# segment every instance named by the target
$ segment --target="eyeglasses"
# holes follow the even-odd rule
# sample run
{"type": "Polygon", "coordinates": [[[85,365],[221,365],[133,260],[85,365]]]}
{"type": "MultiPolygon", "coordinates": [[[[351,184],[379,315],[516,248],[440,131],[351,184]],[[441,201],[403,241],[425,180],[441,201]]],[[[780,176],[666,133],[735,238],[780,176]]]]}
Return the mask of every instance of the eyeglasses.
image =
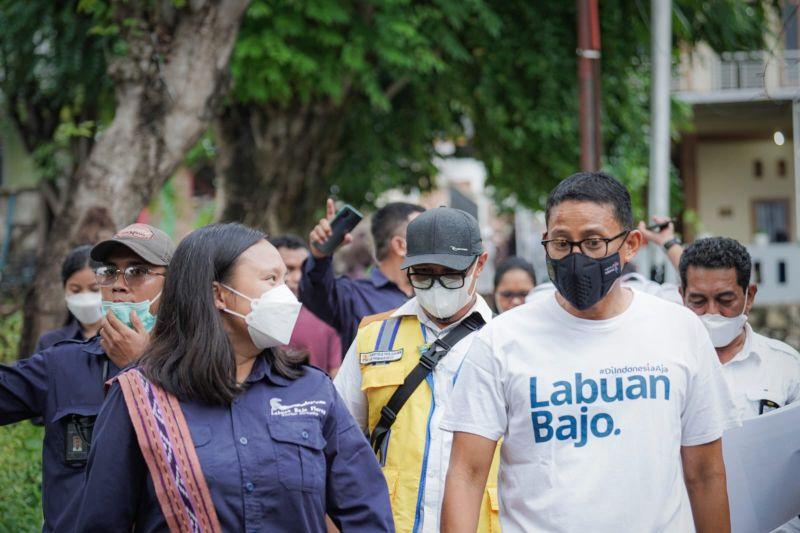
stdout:
{"type": "Polygon", "coordinates": [[[552,259],[561,259],[570,254],[575,246],[579,247],[580,252],[589,257],[594,258],[601,258],[608,255],[608,248],[610,243],[624,236],[625,238],[630,232],[630,230],[626,230],[615,236],[610,238],[593,237],[577,241],[571,241],[564,239],[553,239],[540,241],[545,248],[547,255],[552,259]]]}
{"type": "Polygon", "coordinates": [[[122,270],[114,266],[104,266],[98,267],[95,271],[95,276],[98,283],[102,286],[109,286],[114,284],[118,278],[121,272],[128,287],[136,287],[141,285],[153,276],[160,276],[165,277],[164,273],[155,272],[146,266],[138,265],[131,265],[122,270]]]}
{"type": "Polygon", "coordinates": [[[432,288],[436,281],[443,287],[447,289],[457,289],[462,288],[465,284],[465,279],[470,269],[460,272],[456,272],[438,275],[429,273],[408,271],[408,277],[409,281],[414,288],[423,290],[432,288]]]}

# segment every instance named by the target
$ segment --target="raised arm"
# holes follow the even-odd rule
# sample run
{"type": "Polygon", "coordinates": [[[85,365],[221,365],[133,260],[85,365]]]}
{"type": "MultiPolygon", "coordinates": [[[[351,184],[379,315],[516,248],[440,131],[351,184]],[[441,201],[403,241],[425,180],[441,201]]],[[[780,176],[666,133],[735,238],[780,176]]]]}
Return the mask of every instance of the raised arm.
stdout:
{"type": "MultiPolygon", "coordinates": [[[[664,250],[664,245],[668,242],[676,237],[674,226],[673,222],[669,222],[668,226],[659,232],[648,230],[646,224],[642,221],[639,225],[638,229],[642,232],[648,242],[655,244],[664,251],[668,259],[677,273],[679,270],[679,265],[681,256],[683,252],[683,246],[680,244],[673,244],[668,250],[664,250]]],[[[653,223],[660,224],[669,221],[668,217],[653,217],[653,223]]]]}
{"type": "MultiPolygon", "coordinates": [[[[348,318],[345,314],[348,307],[349,292],[342,285],[350,282],[345,278],[336,279],[333,269],[331,256],[320,251],[313,245],[324,243],[332,233],[330,222],[335,216],[333,200],[328,199],[326,209],[326,217],[320,220],[309,234],[310,255],[305,264],[300,284],[300,301],[318,317],[339,331],[344,327],[348,327],[348,318]]],[[[349,234],[345,234],[342,245],[351,242],[353,237],[349,234]]]]}

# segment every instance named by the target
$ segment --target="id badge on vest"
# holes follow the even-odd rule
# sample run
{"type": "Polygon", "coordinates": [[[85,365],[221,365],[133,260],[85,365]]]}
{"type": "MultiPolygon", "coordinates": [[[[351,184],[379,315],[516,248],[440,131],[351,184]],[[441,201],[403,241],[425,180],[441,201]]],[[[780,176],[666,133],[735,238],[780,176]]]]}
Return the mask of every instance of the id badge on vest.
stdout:
{"type": "Polygon", "coordinates": [[[86,464],[88,457],[93,430],[96,417],[90,416],[71,415],[66,421],[65,432],[65,462],[70,465],[75,466],[82,466],[86,464]]]}

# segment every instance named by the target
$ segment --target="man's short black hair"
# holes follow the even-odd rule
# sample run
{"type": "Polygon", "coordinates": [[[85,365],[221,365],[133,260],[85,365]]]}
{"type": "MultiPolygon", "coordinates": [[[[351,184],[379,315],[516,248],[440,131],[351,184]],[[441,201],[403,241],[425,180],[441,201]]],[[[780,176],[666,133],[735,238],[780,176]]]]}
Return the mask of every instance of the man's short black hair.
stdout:
{"type": "Polygon", "coordinates": [[[371,226],[371,232],[375,248],[375,254],[378,261],[385,259],[389,251],[389,245],[393,237],[396,236],[400,228],[407,223],[410,216],[414,213],[420,213],[426,211],[423,207],[414,204],[402,202],[392,202],[377,210],[372,217],[371,226]]]}
{"type": "Polygon", "coordinates": [[[283,234],[270,238],[269,241],[275,248],[284,248],[292,250],[299,249],[307,249],[307,246],[304,240],[293,234],[283,234]]]}
{"type": "Polygon", "coordinates": [[[553,189],[548,197],[546,207],[546,223],[549,223],[549,218],[552,208],[566,201],[587,201],[603,205],[607,204],[613,206],[614,216],[624,230],[634,229],[630,193],[618,180],[603,172],[580,172],[572,175],[562,181],[553,189]]]}
{"type": "Polygon", "coordinates": [[[686,247],[680,259],[679,271],[683,288],[687,287],[687,272],[689,267],[712,269],[728,269],[732,268],[736,269],[737,284],[746,292],[750,281],[752,265],[751,256],[745,247],[735,239],[723,237],[712,237],[697,240],[690,245],[686,247]]]}

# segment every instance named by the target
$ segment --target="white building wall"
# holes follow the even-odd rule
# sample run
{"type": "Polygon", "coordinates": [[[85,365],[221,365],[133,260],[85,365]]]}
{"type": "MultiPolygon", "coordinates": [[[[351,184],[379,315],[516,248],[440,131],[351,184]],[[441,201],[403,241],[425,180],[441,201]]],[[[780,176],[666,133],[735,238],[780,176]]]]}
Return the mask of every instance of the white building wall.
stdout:
{"type": "MultiPolygon", "coordinates": [[[[784,146],[777,146],[773,141],[747,141],[699,142],[697,148],[698,210],[700,225],[698,233],[732,237],[744,243],[752,243],[755,232],[753,206],[755,200],[789,199],[789,213],[794,213],[794,164],[791,137],[787,132],[784,146]],[[761,160],[763,173],[761,178],[754,177],[754,160],[761,160]],[[786,164],[785,177],[778,177],[778,167],[780,159],[786,164]]],[[[794,222],[791,218],[788,225],[793,226],[794,222]]],[[[797,239],[797,235],[791,235],[791,239],[797,239]]]]}

